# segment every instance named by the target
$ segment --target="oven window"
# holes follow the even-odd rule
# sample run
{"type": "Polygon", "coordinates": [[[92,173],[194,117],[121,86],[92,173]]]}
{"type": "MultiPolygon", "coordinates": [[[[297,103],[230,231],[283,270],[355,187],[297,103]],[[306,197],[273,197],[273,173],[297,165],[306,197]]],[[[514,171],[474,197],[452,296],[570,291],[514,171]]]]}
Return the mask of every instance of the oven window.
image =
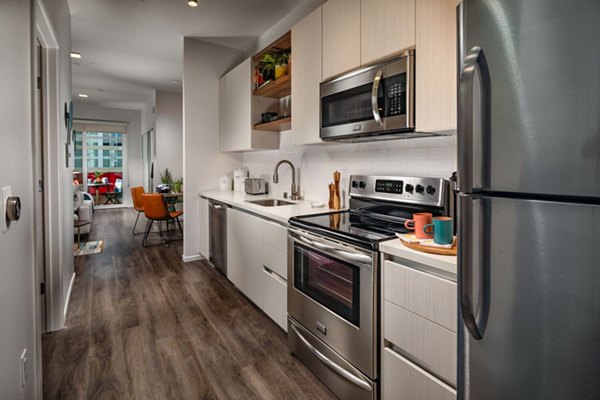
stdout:
{"type": "Polygon", "coordinates": [[[360,302],[359,298],[360,288],[360,271],[359,267],[296,243],[294,249],[294,286],[301,291],[328,309],[346,320],[359,327],[359,318],[360,302]]]}

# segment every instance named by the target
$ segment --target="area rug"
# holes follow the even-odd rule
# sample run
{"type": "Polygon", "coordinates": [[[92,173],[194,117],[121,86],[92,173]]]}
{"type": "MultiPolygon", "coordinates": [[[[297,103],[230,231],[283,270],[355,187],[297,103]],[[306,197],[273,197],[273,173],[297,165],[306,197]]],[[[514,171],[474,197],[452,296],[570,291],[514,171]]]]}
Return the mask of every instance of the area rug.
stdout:
{"type": "Polygon", "coordinates": [[[104,248],[104,240],[95,241],[85,242],[81,248],[77,242],[74,246],[74,255],[77,256],[97,254],[102,252],[104,248]]]}

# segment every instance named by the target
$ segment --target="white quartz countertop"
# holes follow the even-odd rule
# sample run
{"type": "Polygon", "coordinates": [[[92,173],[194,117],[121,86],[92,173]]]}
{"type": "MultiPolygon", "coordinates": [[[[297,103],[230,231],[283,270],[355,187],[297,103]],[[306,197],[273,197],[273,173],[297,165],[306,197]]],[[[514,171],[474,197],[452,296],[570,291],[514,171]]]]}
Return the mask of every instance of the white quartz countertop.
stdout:
{"type": "Polygon", "coordinates": [[[287,225],[288,219],[295,216],[317,214],[335,211],[330,209],[326,205],[322,207],[313,207],[310,205],[319,203],[308,200],[296,200],[284,199],[280,196],[275,196],[270,194],[262,195],[249,195],[242,192],[226,191],[202,191],[199,195],[206,198],[222,202],[239,209],[244,210],[287,225]],[[283,200],[295,203],[294,205],[288,205],[268,207],[250,203],[247,201],[262,200],[264,199],[276,199],[283,200]]]}
{"type": "Polygon", "coordinates": [[[379,248],[381,252],[435,268],[454,275],[457,275],[457,257],[455,256],[438,255],[421,252],[411,249],[403,245],[400,239],[396,238],[380,243],[379,248]]]}

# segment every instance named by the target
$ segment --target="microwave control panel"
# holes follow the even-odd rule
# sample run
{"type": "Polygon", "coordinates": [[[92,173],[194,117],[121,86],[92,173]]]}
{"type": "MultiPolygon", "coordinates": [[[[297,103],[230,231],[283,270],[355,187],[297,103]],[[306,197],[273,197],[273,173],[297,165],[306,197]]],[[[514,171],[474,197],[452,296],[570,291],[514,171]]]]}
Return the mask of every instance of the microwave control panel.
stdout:
{"type": "Polygon", "coordinates": [[[384,79],[386,91],[386,116],[390,117],[391,116],[401,115],[406,113],[406,74],[401,74],[384,79]]]}

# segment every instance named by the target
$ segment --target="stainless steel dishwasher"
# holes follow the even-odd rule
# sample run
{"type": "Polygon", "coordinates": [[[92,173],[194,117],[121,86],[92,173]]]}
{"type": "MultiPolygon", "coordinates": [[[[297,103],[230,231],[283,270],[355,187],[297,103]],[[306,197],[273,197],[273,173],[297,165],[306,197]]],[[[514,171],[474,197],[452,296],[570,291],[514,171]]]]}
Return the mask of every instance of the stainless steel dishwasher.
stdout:
{"type": "Polygon", "coordinates": [[[210,234],[209,247],[210,245],[209,255],[209,259],[212,264],[225,275],[227,275],[227,209],[229,205],[212,200],[209,201],[210,215],[209,213],[210,234]]]}

